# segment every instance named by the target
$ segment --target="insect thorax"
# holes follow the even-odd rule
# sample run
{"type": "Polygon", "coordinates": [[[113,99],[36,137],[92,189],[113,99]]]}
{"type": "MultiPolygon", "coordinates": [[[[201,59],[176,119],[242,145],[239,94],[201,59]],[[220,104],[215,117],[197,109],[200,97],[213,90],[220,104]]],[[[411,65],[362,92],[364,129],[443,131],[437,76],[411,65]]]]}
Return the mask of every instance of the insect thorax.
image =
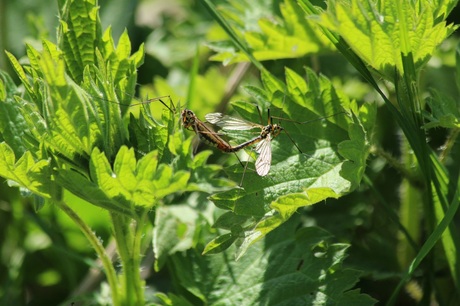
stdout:
{"type": "Polygon", "coordinates": [[[273,138],[279,135],[280,133],[283,129],[280,125],[276,124],[270,124],[263,127],[261,132],[260,135],[261,138],[264,139],[269,135],[273,136],[271,137],[273,138]]]}
{"type": "Polygon", "coordinates": [[[182,123],[185,128],[188,128],[192,126],[195,122],[195,115],[192,110],[184,109],[181,114],[182,123]]]}

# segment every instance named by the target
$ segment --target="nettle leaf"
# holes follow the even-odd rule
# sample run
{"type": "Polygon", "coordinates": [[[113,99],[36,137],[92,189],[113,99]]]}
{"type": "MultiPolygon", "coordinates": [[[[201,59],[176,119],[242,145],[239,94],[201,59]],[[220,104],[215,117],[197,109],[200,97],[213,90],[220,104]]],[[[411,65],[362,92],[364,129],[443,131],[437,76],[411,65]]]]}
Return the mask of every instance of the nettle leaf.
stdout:
{"type": "MultiPolygon", "coordinates": [[[[120,37],[116,48],[111,32],[110,26],[105,32],[102,38],[101,45],[101,51],[103,58],[103,63],[109,63],[97,66],[110,68],[111,73],[107,73],[110,78],[111,84],[114,84],[117,89],[117,96],[123,98],[118,100],[119,103],[123,105],[129,105],[130,102],[134,93],[137,80],[137,68],[143,63],[144,57],[144,45],[142,44],[136,52],[131,55],[131,45],[127,31],[125,30],[120,37]]],[[[102,78],[106,80],[108,78],[102,78]]]]}
{"type": "MultiPolygon", "coordinates": [[[[196,135],[192,134],[187,138],[185,136],[182,129],[180,129],[171,134],[167,143],[168,149],[168,156],[164,155],[164,159],[169,159],[171,162],[172,168],[178,170],[185,169],[190,172],[190,179],[188,183],[186,191],[200,191],[208,193],[218,192],[223,190],[227,190],[231,187],[235,186],[234,182],[226,178],[219,176],[219,172],[223,169],[221,165],[211,164],[207,163],[209,157],[213,152],[209,150],[205,150],[195,154],[193,152],[193,147],[192,143],[196,135]]],[[[178,117],[168,117],[169,123],[173,125],[178,121],[178,117]]]]}
{"type": "Polygon", "coordinates": [[[113,170],[105,155],[96,148],[91,156],[91,164],[90,164],[92,180],[97,184],[108,197],[121,202],[131,204],[127,207],[141,207],[152,208],[166,195],[185,189],[189,178],[189,173],[184,171],[178,171],[174,173],[171,167],[165,164],[158,165],[157,152],[155,151],[149,153],[137,161],[134,154],[134,150],[123,146],[119,151],[115,159],[113,170]]]}
{"type": "Polygon", "coordinates": [[[415,68],[419,69],[425,65],[439,44],[455,30],[456,26],[450,25],[446,26],[444,10],[439,7],[445,7],[445,3],[440,4],[436,2],[418,1],[414,2],[404,1],[398,5],[396,1],[373,2],[353,0],[349,3],[338,1],[331,1],[326,12],[321,15],[321,24],[338,33],[348,44],[353,51],[368,64],[387,78],[393,80],[396,67],[399,72],[403,71],[401,54],[407,54],[411,52],[414,60],[415,68]],[[403,37],[408,37],[408,41],[402,41],[403,37]],[[400,18],[406,18],[402,22],[400,18]]]}
{"type": "MultiPolygon", "coordinates": [[[[339,300],[341,305],[373,305],[376,301],[367,295],[361,293],[357,290],[351,290],[358,281],[362,272],[342,267],[348,244],[330,244],[331,235],[326,232],[314,227],[301,229],[296,232],[297,221],[282,227],[264,238],[264,244],[258,244],[249,250],[246,255],[238,261],[228,260],[228,252],[210,256],[204,256],[191,249],[185,254],[176,254],[172,257],[175,275],[183,288],[206,305],[325,305],[336,304],[339,300]]],[[[234,245],[229,251],[236,251],[234,245]]]]}
{"type": "MultiPolygon", "coordinates": [[[[456,129],[460,128],[460,117],[459,102],[450,95],[432,89],[430,97],[427,98],[427,102],[431,110],[430,114],[429,112],[424,112],[424,116],[429,122],[424,125],[423,128],[428,129],[437,127],[452,128],[456,129]]],[[[456,78],[457,90],[460,90],[460,78],[459,74],[460,70],[460,51],[457,46],[456,55],[456,78]]]]}
{"type": "Polygon", "coordinates": [[[163,121],[168,124],[163,124],[154,118],[150,105],[144,105],[138,117],[134,116],[134,114],[130,114],[128,130],[129,130],[129,138],[134,147],[140,152],[149,152],[153,150],[157,150],[161,159],[164,160],[170,160],[171,156],[167,148],[167,144],[169,139],[169,135],[174,135],[175,131],[176,119],[173,113],[167,109],[163,110],[163,121]],[[163,156],[165,152],[168,156],[163,156]],[[153,125],[157,128],[152,129],[153,125]]]}
{"type": "MultiPolygon", "coordinates": [[[[232,180],[239,182],[244,174],[242,187],[213,195],[210,199],[220,208],[231,211],[232,214],[245,217],[240,219],[241,226],[232,228],[232,239],[238,238],[239,249],[236,257],[242,256],[249,246],[290,218],[299,207],[312,205],[330,197],[337,198],[354,190],[359,184],[363,175],[369,150],[368,136],[373,125],[375,114],[375,108],[369,105],[365,105],[358,109],[357,105],[335,90],[329,80],[322,76],[317,77],[313,71],[307,70],[307,82],[292,70],[286,70],[286,93],[275,92],[271,95],[272,107],[271,115],[279,112],[280,122],[292,140],[282,133],[272,141],[272,163],[268,176],[262,177],[255,173],[253,161],[249,163],[246,170],[238,164],[227,169],[227,173],[232,180]]],[[[258,117],[254,105],[237,103],[237,110],[245,108],[245,112],[253,112],[250,120],[258,117]]],[[[235,219],[230,213],[220,218],[217,226],[228,223],[224,218],[235,219]]],[[[278,83],[270,76],[264,75],[264,83],[269,84],[278,83]]],[[[206,250],[220,247],[213,240],[206,250]]],[[[229,239],[225,239],[223,243],[227,243],[229,239]]]]}
{"type": "Polygon", "coordinates": [[[90,164],[90,178],[64,166],[57,170],[57,181],[68,190],[89,202],[100,207],[135,218],[137,212],[156,207],[165,196],[186,190],[190,175],[188,171],[175,170],[169,165],[159,163],[158,151],[153,151],[136,160],[134,149],[122,146],[116,156],[112,166],[105,154],[96,147],[91,155],[90,164]]]}
{"type": "Polygon", "coordinates": [[[156,257],[155,264],[155,270],[159,271],[167,261],[171,255],[177,252],[183,252],[188,250],[194,246],[197,233],[202,230],[200,226],[209,226],[204,217],[200,214],[196,208],[192,208],[189,204],[181,204],[177,205],[166,205],[158,207],[155,212],[155,225],[153,231],[153,249],[156,257]]]}
{"type": "MultiPolygon", "coordinates": [[[[36,152],[40,142],[46,143],[47,148],[57,153],[67,161],[71,161],[76,167],[85,167],[78,159],[88,159],[93,147],[97,146],[102,148],[112,160],[120,146],[127,142],[128,131],[122,117],[128,106],[121,103],[134,92],[134,86],[137,73],[135,67],[141,63],[138,55],[121,60],[116,56],[111,56],[111,62],[123,62],[124,69],[120,63],[114,71],[118,82],[114,84],[112,70],[106,68],[107,64],[97,50],[93,50],[100,66],[86,66],[83,75],[83,89],[66,76],[63,53],[55,45],[48,41],[43,41],[43,51],[39,52],[31,46],[27,46],[27,52],[31,65],[27,70],[32,75],[33,87],[29,86],[29,95],[35,98],[30,101],[19,98],[15,99],[21,104],[19,108],[27,124],[31,139],[36,138],[35,149],[30,142],[28,148],[36,152]],[[131,90],[119,99],[116,90],[131,90]]],[[[119,43],[120,55],[125,57],[128,47],[125,38],[119,43]]],[[[25,73],[19,65],[16,70],[21,74],[25,73]]],[[[10,59],[13,63],[17,62],[11,55],[10,59]]],[[[117,54],[113,46],[113,50],[112,54],[117,54]]]]}
{"type": "Polygon", "coordinates": [[[189,168],[192,172],[192,176],[188,188],[189,191],[201,191],[209,193],[219,192],[230,188],[235,186],[234,182],[218,175],[223,167],[220,165],[212,164],[208,164],[207,161],[212,153],[213,152],[209,150],[199,152],[199,153],[194,156],[189,168]]]}
{"type": "Polygon", "coordinates": [[[9,145],[3,142],[0,145],[0,176],[15,183],[21,187],[25,188],[32,192],[45,198],[55,198],[58,193],[54,193],[59,189],[55,187],[54,179],[51,175],[50,160],[43,160],[35,161],[31,153],[27,150],[16,162],[15,154],[9,145]]]}
{"type": "Polygon", "coordinates": [[[34,97],[34,92],[33,85],[31,81],[27,76],[26,72],[19,62],[14,56],[14,55],[7,51],[5,51],[6,54],[9,60],[12,65],[14,70],[18,76],[27,92],[33,99],[34,97]]]}
{"type": "Polygon", "coordinates": [[[21,112],[17,106],[14,96],[19,94],[19,90],[9,75],[1,71],[0,72],[0,132],[2,140],[9,144],[9,145],[13,150],[16,156],[20,156],[26,152],[26,145],[24,139],[24,135],[27,131],[27,125],[24,118],[21,113],[21,112]]]}
{"type": "Polygon", "coordinates": [[[36,140],[34,149],[33,143],[29,143],[28,149],[35,153],[40,150],[39,144],[44,143],[47,148],[57,153],[69,161],[81,156],[89,156],[93,146],[100,141],[101,135],[95,124],[98,115],[90,105],[90,99],[79,93],[80,88],[66,78],[65,67],[61,52],[51,42],[43,41],[43,51],[39,52],[31,46],[27,46],[27,53],[31,62],[31,71],[34,81],[34,91],[31,96],[37,98],[31,101],[17,97],[16,101],[24,119],[28,126],[28,134],[36,140]]]}
{"type": "Polygon", "coordinates": [[[430,96],[427,101],[431,109],[431,114],[425,113],[425,117],[431,122],[426,123],[423,127],[427,129],[438,127],[451,128],[460,128],[460,114],[458,106],[458,101],[453,99],[451,96],[432,90],[431,98],[430,96]]]}
{"type": "Polygon", "coordinates": [[[87,65],[92,65],[95,61],[94,51],[98,41],[97,38],[101,36],[100,22],[98,12],[99,8],[96,4],[96,0],[85,0],[81,1],[67,1],[61,12],[60,17],[61,17],[58,36],[59,45],[63,52],[63,56],[69,73],[73,79],[79,82],[82,78],[84,69],[87,65]]]}
{"type": "MultiPolygon", "coordinates": [[[[251,7],[253,1],[238,6],[234,4],[232,8],[226,7],[221,8],[223,14],[235,23],[242,25],[243,37],[255,58],[259,60],[269,60],[287,58],[297,58],[327,50],[329,52],[332,48],[332,44],[328,41],[324,35],[316,30],[315,22],[307,19],[304,13],[293,0],[286,0],[280,6],[281,17],[275,16],[273,12],[264,12],[264,14],[254,14],[257,18],[257,23],[253,22],[254,16],[248,13],[248,7],[251,7]],[[239,9],[244,10],[244,13],[236,14],[232,14],[232,11],[238,11],[239,9]],[[251,18],[250,22],[246,19],[251,18]]],[[[226,64],[249,60],[244,54],[235,50],[230,43],[216,42],[209,44],[209,47],[219,53],[211,58],[214,60],[222,61],[226,64]]]]}

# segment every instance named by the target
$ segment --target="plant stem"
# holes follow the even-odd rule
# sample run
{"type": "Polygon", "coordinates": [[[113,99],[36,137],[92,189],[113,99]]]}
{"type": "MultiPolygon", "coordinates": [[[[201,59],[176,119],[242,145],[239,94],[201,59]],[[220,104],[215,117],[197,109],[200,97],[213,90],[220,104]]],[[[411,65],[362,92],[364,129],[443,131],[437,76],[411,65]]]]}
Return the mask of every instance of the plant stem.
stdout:
{"type": "Polygon", "coordinates": [[[113,222],[114,237],[117,242],[117,246],[121,262],[123,269],[123,273],[120,277],[120,282],[122,285],[122,291],[124,294],[124,305],[144,305],[144,288],[143,283],[140,278],[140,240],[142,236],[142,230],[145,218],[143,217],[134,221],[131,219],[115,213],[111,213],[111,217],[113,222]]]}
{"type": "Polygon", "coordinates": [[[111,261],[108,255],[105,251],[104,247],[101,242],[95,234],[87,224],[63,201],[56,201],[57,206],[62,209],[62,210],[70,219],[74,221],[77,226],[82,232],[88,240],[91,245],[95,251],[98,255],[102,263],[109,285],[111,289],[112,297],[112,301],[113,305],[117,306],[121,305],[120,297],[118,293],[119,290],[116,273],[111,261]]]}
{"type": "Polygon", "coordinates": [[[444,149],[441,154],[439,158],[440,162],[443,163],[444,163],[446,157],[449,156],[454,144],[460,133],[460,129],[456,128],[458,129],[453,129],[450,134],[443,147],[444,149]]]}

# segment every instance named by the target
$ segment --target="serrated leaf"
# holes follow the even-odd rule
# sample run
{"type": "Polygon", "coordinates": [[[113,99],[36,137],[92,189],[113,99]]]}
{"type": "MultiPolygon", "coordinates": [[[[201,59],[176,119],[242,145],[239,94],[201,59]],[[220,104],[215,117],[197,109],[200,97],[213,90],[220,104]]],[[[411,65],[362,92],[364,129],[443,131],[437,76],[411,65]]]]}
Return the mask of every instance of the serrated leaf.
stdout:
{"type": "Polygon", "coordinates": [[[264,244],[258,244],[249,250],[246,256],[237,261],[229,260],[228,253],[235,251],[235,246],[227,252],[211,256],[202,256],[189,250],[185,255],[176,255],[172,257],[175,269],[175,275],[186,290],[207,305],[329,305],[338,301],[344,305],[373,305],[376,301],[357,290],[351,290],[357,282],[361,272],[342,268],[342,262],[346,256],[347,244],[332,244],[328,241],[331,236],[326,232],[317,228],[303,228],[295,233],[295,226],[299,223],[293,222],[289,226],[285,225],[278,230],[265,237],[264,244]]]}
{"type": "MultiPolygon", "coordinates": [[[[162,184],[156,185],[155,196],[158,198],[162,198],[166,195],[185,190],[190,177],[190,172],[184,171],[178,171],[172,176],[165,177],[164,175],[157,178],[157,182],[159,182],[163,179],[168,184],[162,184]]],[[[165,172],[169,174],[169,171],[165,172]]],[[[164,168],[167,169],[167,167],[164,168]]]]}
{"type": "Polygon", "coordinates": [[[14,56],[14,55],[7,51],[5,51],[6,54],[16,73],[24,86],[29,94],[33,97],[34,97],[34,91],[25,72],[23,68],[18,61],[14,56]]]}
{"type": "Polygon", "coordinates": [[[0,102],[1,100],[0,109],[0,131],[2,139],[12,148],[16,156],[21,156],[26,150],[24,139],[24,134],[28,132],[27,124],[20,111],[13,96],[18,93],[18,90],[12,79],[8,75],[1,71],[0,72],[0,102]]]}
{"type": "MultiPolygon", "coordinates": [[[[286,0],[280,6],[281,16],[276,16],[274,11],[269,11],[269,8],[259,8],[256,1],[238,1],[242,3],[231,2],[232,7],[226,6],[221,6],[220,11],[230,20],[241,25],[244,36],[240,38],[245,41],[256,59],[261,60],[270,60],[288,58],[297,58],[323,51],[329,51],[333,45],[317,30],[314,22],[307,19],[303,11],[299,9],[297,4],[291,0],[286,0]]],[[[218,52],[212,59],[222,61],[227,64],[248,60],[246,56],[240,52],[236,52],[234,48],[226,42],[220,42],[208,45],[215,51],[218,52]]]]}
{"type": "Polygon", "coordinates": [[[131,208],[129,202],[120,197],[115,199],[110,197],[95,183],[91,181],[85,176],[75,171],[64,166],[57,170],[56,180],[60,186],[62,186],[77,196],[92,204],[107,210],[133,218],[136,218],[136,211],[131,208]]]}
{"type": "MultiPolygon", "coordinates": [[[[137,168],[137,162],[134,155],[134,151],[123,146],[118,153],[115,160],[113,171],[104,153],[99,151],[96,147],[91,156],[91,176],[93,180],[103,191],[108,197],[118,201],[122,200],[130,205],[126,208],[140,206],[151,207],[155,205],[157,200],[155,197],[154,182],[144,179],[145,173],[138,179],[136,176],[137,168]]],[[[144,162],[141,166],[145,167],[144,162]]]]}
{"type": "Polygon", "coordinates": [[[427,129],[438,127],[451,128],[460,128],[460,116],[459,105],[458,101],[447,95],[441,92],[433,90],[432,91],[431,97],[427,99],[428,104],[431,110],[431,113],[425,116],[430,122],[426,123],[423,127],[427,129]]]}
{"type": "MultiPolygon", "coordinates": [[[[244,174],[243,189],[235,189],[214,195],[210,198],[218,207],[228,210],[239,216],[252,217],[254,222],[243,227],[233,235],[240,237],[238,255],[244,254],[248,247],[287,220],[300,207],[315,204],[329,197],[337,198],[353,190],[358,186],[363,174],[369,149],[367,132],[359,120],[360,116],[366,117],[365,127],[373,127],[375,112],[372,107],[366,105],[360,110],[338,92],[326,78],[316,76],[312,71],[307,70],[308,83],[292,70],[286,70],[287,94],[281,95],[275,91],[271,97],[272,105],[280,108],[281,123],[288,132],[291,139],[285,135],[280,135],[272,141],[272,163],[269,174],[265,177],[261,177],[254,172],[254,166],[250,162],[246,171],[239,164],[227,169],[231,179],[238,182],[244,174]],[[351,116],[351,120],[344,114],[344,110],[359,111],[351,116]],[[322,121],[317,118],[330,116],[322,121]],[[306,122],[306,124],[297,124],[293,122],[306,122]],[[296,145],[303,151],[300,153],[296,145]]],[[[244,112],[254,112],[254,107],[246,107],[244,112]]],[[[266,81],[268,85],[274,81],[266,81]]],[[[271,78],[266,74],[264,78],[271,78]]]]}
{"type": "Polygon", "coordinates": [[[169,256],[177,252],[185,251],[191,248],[193,243],[193,237],[199,217],[196,210],[192,209],[186,205],[169,205],[167,206],[161,206],[156,209],[155,223],[153,241],[153,249],[156,257],[155,266],[155,270],[158,271],[162,268],[169,256]]]}
{"type": "Polygon", "coordinates": [[[0,176],[15,182],[20,186],[26,188],[32,192],[42,197],[49,198],[54,198],[56,194],[51,192],[54,181],[50,175],[49,166],[50,160],[43,160],[35,161],[31,153],[27,150],[16,162],[15,154],[9,145],[4,142],[0,143],[0,176]]]}
{"type": "Polygon", "coordinates": [[[100,23],[98,15],[98,7],[95,0],[85,0],[83,1],[69,1],[63,10],[61,17],[58,38],[60,48],[64,51],[63,54],[67,67],[73,79],[77,81],[81,81],[85,66],[92,64],[95,60],[95,47],[97,43],[97,37],[100,37],[100,23]]]}
{"type": "Polygon", "coordinates": [[[131,113],[130,117],[129,132],[129,137],[132,144],[141,152],[149,152],[153,150],[157,150],[160,158],[162,157],[166,147],[168,141],[169,135],[169,127],[167,126],[160,125],[153,120],[148,114],[141,112],[139,118],[135,118],[131,113]],[[157,127],[152,129],[152,125],[154,125],[157,127]]]}
{"type": "Polygon", "coordinates": [[[389,79],[393,81],[395,68],[403,75],[403,68],[401,54],[407,55],[412,53],[416,70],[422,68],[427,62],[438,45],[455,30],[455,26],[446,24],[437,2],[407,2],[387,1],[378,4],[373,2],[365,2],[354,0],[349,3],[335,1],[328,5],[328,10],[320,16],[322,25],[339,34],[356,54],[376,70],[389,79]],[[402,22],[400,18],[406,18],[402,22]]]}
{"type": "Polygon", "coordinates": [[[134,150],[123,146],[116,156],[113,169],[104,153],[95,148],[91,155],[90,168],[91,179],[97,184],[108,198],[119,202],[127,208],[132,210],[138,207],[145,207],[150,208],[156,206],[161,199],[170,194],[186,189],[190,175],[190,173],[185,171],[180,171],[174,172],[170,166],[165,164],[159,164],[157,159],[158,155],[155,151],[151,152],[137,161],[134,154],[134,150]]]}

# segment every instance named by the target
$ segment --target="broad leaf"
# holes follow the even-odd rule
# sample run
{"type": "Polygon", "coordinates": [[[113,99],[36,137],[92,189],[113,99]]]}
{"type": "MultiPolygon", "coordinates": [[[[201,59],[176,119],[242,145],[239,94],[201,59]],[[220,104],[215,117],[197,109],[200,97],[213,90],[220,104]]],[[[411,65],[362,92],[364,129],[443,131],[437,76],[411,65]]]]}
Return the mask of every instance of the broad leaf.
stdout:
{"type": "MultiPolygon", "coordinates": [[[[259,60],[269,60],[287,58],[297,58],[312,54],[331,50],[331,44],[321,33],[316,30],[315,22],[311,20],[307,20],[305,15],[293,0],[287,0],[280,5],[281,16],[276,16],[274,11],[269,11],[269,7],[274,7],[276,2],[268,6],[254,1],[247,1],[243,0],[238,3],[232,2],[231,6],[222,6],[220,11],[236,24],[240,26],[244,36],[241,37],[252,51],[255,58],[259,60]],[[253,14],[247,14],[252,8],[253,14]]],[[[219,53],[211,59],[222,61],[226,64],[248,60],[246,56],[242,53],[237,51],[233,45],[229,42],[218,41],[208,44],[210,48],[219,53]]]]}
{"type": "Polygon", "coordinates": [[[19,186],[27,189],[32,192],[45,198],[55,198],[60,195],[59,188],[55,186],[54,178],[51,175],[50,160],[43,160],[35,161],[30,152],[25,152],[17,161],[13,151],[6,143],[2,142],[0,145],[0,176],[13,182],[19,186]]]}
{"type": "Polygon", "coordinates": [[[63,56],[68,70],[73,79],[78,82],[82,80],[84,68],[88,65],[94,64],[96,60],[94,55],[98,40],[101,36],[100,22],[98,12],[98,8],[96,5],[96,0],[91,0],[75,1],[66,1],[66,5],[62,8],[60,24],[58,36],[60,48],[64,51],[63,56]]]}
{"type": "MultiPolygon", "coordinates": [[[[253,305],[257,304],[272,305],[336,305],[340,300],[340,305],[373,305],[376,301],[356,290],[351,290],[358,280],[360,272],[342,267],[342,262],[346,255],[347,244],[330,244],[330,235],[326,232],[317,228],[303,228],[295,232],[297,221],[288,226],[287,224],[264,238],[264,244],[260,243],[249,250],[246,255],[238,261],[229,260],[227,252],[211,256],[203,256],[193,251],[189,251],[185,254],[177,254],[172,257],[175,269],[175,276],[183,288],[203,303],[209,305],[253,305]]],[[[229,252],[236,251],[234,246],[229,252]]]]}
{"type": "MultiPolygon", "coordinates": [[[[279,120],[289,134],[281,134],[272,141],[272,159],[270,172],[267,176],[261,177],[255,173],[253,165],[251,161],[246,170],[238,164],[227,170],[230,178],[239,183],[244,175],[242,187],[211,196],[211,200],[218,206],[246,219],[238,218],[243,225],[232,229],[232,236],[239,239],[239,256],[243,255],[249,246],[286,221],[299,207],[311,205],[330,197],[337,198],[355,189],[359,184],[363,174],[369,149],[368,136],[373,125],[375,113],[374,108],[366,104],[359,109],[336,90],[325,77],[317,77],[312,71],[307,70],[307,81],[292,71],[286,70],[286,91],[284,95],[270,87],[265,87],[265,95],[261,95],[261,91],[257,91],[256,99],[262,102],[266,99],[272,101],[272,106],[279,107],[280,117],[287,120],[279,120]],[[351,111],[351,116],[344,114],[351,111]],[[300,124],[294,122],[306,122],[300,124]]],[[[250,121],[258,117],[254,107],[246,103],[235,103],[235,108],[244,116],[252,113],[250,121]]],[[[272,76],[264,75],[264,84],[279,84],[272,76]]],[[[220,248],[213,240],[206,250],[220,248]]],[[[229,223],[222,216],[217,225],[229,223]]],[[[224,216],[231,219],[236,218],[229,213],[224,216]]],[[[273,109],[271,114],[277,113],[273,109]]]]}
{"type": "Polygon", "coordinates": [[[457,28],[451,25],[447,26],[443,16],[446,12],[439,7],[445,7],[444,2],[442,6],[436,1],[432,2],[420,1],[413,2],[403,1],[388,1],[378,2],[353,0],[349,4],[342,1],[329,1],[328,10],[320,16],[322,25],[339,34],[359,57],[389,80],[393,80],[396,68],[403,75],[402,55],[412,54],[416,70],[422,68],[431,57],[436,47],[457,28]]]}
{"type": "Polygon", "coordinates": [[[0,71],[0,91],[1,95],[0,100],[1,101],[0,108],[0,133],[3,141],[9,144],[9,145],[17,157],[24,154],[26,149],[24,141],[24,135],[27,131],[27,125],[23,117],[19,108],[17,107],[14,95],[20,94],[19,93],[18,89],[11,78],[6,74],[0,71]]]}
{"type": "Polygon", "coordinates": [[[458,106],[458,101],[449,96],[439,92],[432,90],[432,94],[430,98],[426,99],[431,109],[431,114],[426,113],[425,116],[430,122],[426,123],[423,127],[427,129],[438,127],[451,128],[460,129],[460,112],[458,106]]]}

